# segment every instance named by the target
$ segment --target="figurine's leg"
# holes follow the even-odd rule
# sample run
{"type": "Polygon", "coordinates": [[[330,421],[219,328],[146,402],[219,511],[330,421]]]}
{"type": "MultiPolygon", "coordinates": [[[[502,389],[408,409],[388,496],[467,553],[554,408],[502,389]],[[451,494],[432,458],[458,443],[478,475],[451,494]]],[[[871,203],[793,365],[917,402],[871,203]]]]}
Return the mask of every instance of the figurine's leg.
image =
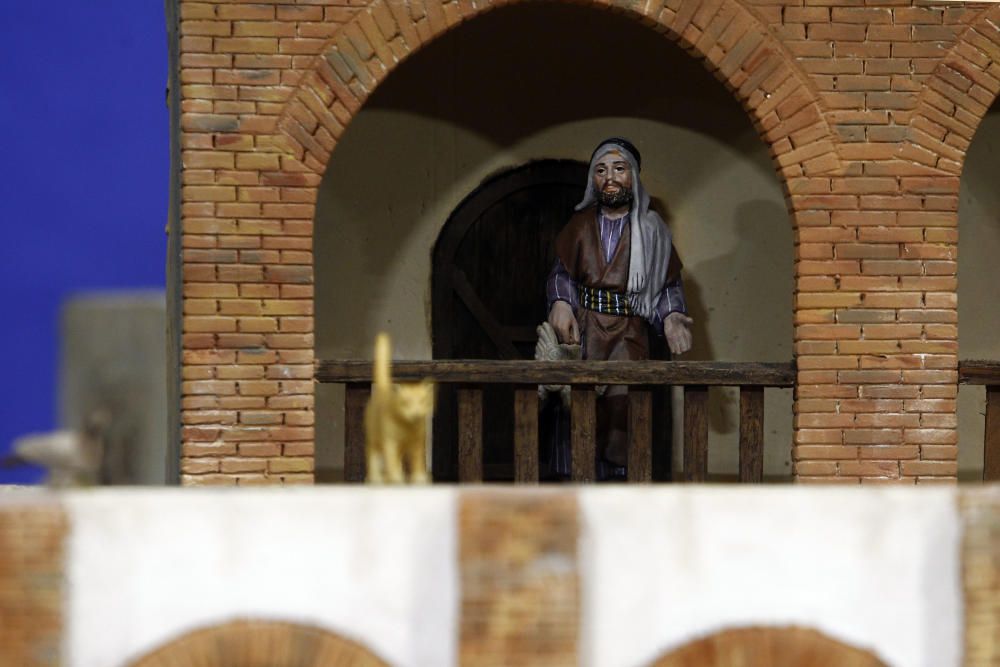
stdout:
{"type": "Polygon", "coordinates": [[[370,483],[377,484],[384,483],[384,466],[381,454],[376,451],[374,447],[369,447],[366,456],[366,481],[370,483]]]}
{"type": "Polygon", "coordinates": [[[422,436],[409,448],[408,455],[408,466],[410,473],[410,481],[413,483],[427,483],[430,481],[426,466],[426,436],[422,436]]]}
{"type": "Polygon", "coordinates": [[[405,478],[401,455],[398,442],[393,439],[387,439],[385,442],[385,458],[386,478],[389,483],[405,483],[405,478]]]}

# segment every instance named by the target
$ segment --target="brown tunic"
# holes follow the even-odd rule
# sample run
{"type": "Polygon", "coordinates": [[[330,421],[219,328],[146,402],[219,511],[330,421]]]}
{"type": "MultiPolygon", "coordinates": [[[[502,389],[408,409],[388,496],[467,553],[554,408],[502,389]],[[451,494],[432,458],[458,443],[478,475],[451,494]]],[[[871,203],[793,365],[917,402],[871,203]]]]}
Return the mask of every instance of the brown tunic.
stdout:
{"type": "MultiPolygon", "coordinates": [[[[569,275],[577,284],[625,293],[627,284],[630,250],[630,226],[625,224],[611,262],[606,262],[599,233],[596,207],[589,207],[574,214],[558,235],[556,241],[556,253],[569,275]]],[[[603,360],[640,360],[649,358],[648,324],[639,316],[620,316],[599,313],[580,307],[575,315],[579,323],[584,359],[603,360]]]]}

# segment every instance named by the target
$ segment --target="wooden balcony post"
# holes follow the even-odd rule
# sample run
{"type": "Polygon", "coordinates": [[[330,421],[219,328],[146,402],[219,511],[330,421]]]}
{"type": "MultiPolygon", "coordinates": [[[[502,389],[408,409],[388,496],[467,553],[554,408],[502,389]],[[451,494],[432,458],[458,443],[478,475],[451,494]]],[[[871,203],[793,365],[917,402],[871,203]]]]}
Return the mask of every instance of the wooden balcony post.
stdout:
{"type": "Polygon", "coordinates": [[[571,457],[572,481],[578,483],[596,481],[596,394],[592,385],[573,385],[571,392],[571,457]]]}
{"type": "Polygon", "coordinates": [[[986,420],[984,444],[984,481],[1000,481],[1000,385],[986,385],[986,420]]]}
{"type": "Polygon", "coordinates": [[[538,409],[539,405],[538,389],[536,385],[518,385],[514,391],[514,455],[515,483],[537,483],[539,479],[538,409]]]}
{"type": "Polygon", "coordinates": [[[707,410],[708,388],[703,385],[689,385],[684,387],[684,443],[683,480],[691,482],[704,482],[707,478],[708,438],[708,415],[707,410]]]}
{"type": "Polygon", "coordinates": [[[364,420],[364,414],[370,395],[370,383],[358,382],[350,382],[345,384],[345,450],[344,473],[346,482],[360,483],[365,481],[366,473],[366,458],[364,420]]]}
{"type": "Polygon", "coordinates": [[[458,391],[457,421],[458,425],[459,483],[483,482],[483,392],[482,387],[460,387],[458,391]]]}
{"type": "Polygon", "coordinates": [[[651,406],[652,400],[651,391],[647,388],[636,386],[629,388],[629,429],[628,466],[628,482],[652,482],[652,423],[651,406]]]}
{"type": "Polygon", "coordinates": [[[763,479],[763,435],[764,413],[764,388],[757,386],[740,386],[739,479],[740,483],[761,483],[763,479]]]}

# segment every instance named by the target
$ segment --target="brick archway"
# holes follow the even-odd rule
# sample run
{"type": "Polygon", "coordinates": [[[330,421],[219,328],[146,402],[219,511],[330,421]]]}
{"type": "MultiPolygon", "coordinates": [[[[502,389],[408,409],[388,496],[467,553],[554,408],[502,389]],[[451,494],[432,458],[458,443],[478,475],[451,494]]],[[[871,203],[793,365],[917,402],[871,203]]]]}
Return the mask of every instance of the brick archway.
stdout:
{"type": "Polygon", "coordinates": [[[899,148],[899,156],[926,166],[944,175],[952,175],[955,179],[948,179],[957,194],[958,177],[961,173],[967,151],[980,122],[1000,92],[1000,7],[994,6],[984,10],[972,21],[934,71],[921,94],[907,131],[907,142],[899,148]]]}
{"type": "MultiPolygon", "coordinates": [[[[581,3],[585,9],[615,11],[631,18],[674,41],[709,70],[743,106],[771,156],[780,182],[789,195],[788,204],[793,225],[799,221],[791,207],[795,195],[812,192],[808,180],[834,177],[845,170],[838,145],[815,86],[788,50],[741,0],[669,3],[605,3],[593,1],[581,3]]],[[[377,87],[404,61],[436,38],[468,21],[496,8],[507,9],[506,2],[459,0],[402,2],[391,0],[377,0],[359,11],[330,38],[301,79],[278,117],[272,141],[289,152],[281,160],[282,171],[266,174],[274,185],[298,186],[314,200],[332,154],[345,129],[377,87]]],[[[315,207],[297,204],[288,208],[304,232],[315,218],[315,207]]]]}
{"type": "Polygon", "coordinates": [[[227,624],[196,630],[131,663],[129,667],[187,667],[193,665],[204,667],[250,667],[261,665],[272,667],[387,667],[386,663],[361,646],[320,628],[295,624],[269,621],[236,621],[227,624]]]}
{"type": "MultiPolygon", "coordinates": [[[[640,4],[620,1],[608,4],[593,1],[585,4],[624,12],[674,40],[703,63],[731,91],[749,113],[784,178],[836,173],[842,167],[835,140],[814,87],[787,50],[739,0],[706,3],[684,2],[676,10],[659,2],[640,4]]],[[[321,176],[344,129],[376,87],[404,60],[437,37],[466,20],[506,4],[503,0],[473,2],[469,0],[394,2],[390,0],[377,0],[360,11],[331,39],[286,106],[277,124],[279,138],[308,171],[321,176]]]]}
{"type": "Polygon", "coordinates": [[[766,664],[772,667],[818,667],[835,665],[839,667],[885,667],[885,663],[869,652],[840,642],[811,629],[793,627],[779,628],[753,627],[725,630],[689,643],[659,658],[651,663],[654,667],[708,667],[741,664],[766,664]]]}
{"type": "MultiPolygon", "coordinates": [[[[378,0],[355,11],[323,41],[316,39],[290,45],[299,56],[265,55],[252,50],[265,47],[277,54],[278,38],[222,37],[217,47],[234,51],[233,66],[293,67],[290,71],[235,70],[218,73],[220,88],[191,84],[188,93],[230,96],[217,106],[192,100],[181,121],[185,136],[183,206],[184,286],[181,478],[184,484],[312,483],[314,466],[314,263],[312,241],[318,189],[336,144],[369,95],[404,60],[447,30],[507,3],[476,0],[378,0]],[[267,113],[241,116],[239,94],[258,101],[267,113]]],[[[583,7],[622,13],[677,42],[721,81],[743,106],[768,149],[786,193],[791,218],[797,229],[816,224],[816,207],[838,206],[844,197],[829,185],[848,169],[815,83],[766,24],[741,0],[614,2],[589,1],[583,7]]],[[[819,262],[798,258],[797,291],[829,288],[815,276],[819,262]]],[[[211,33],[215,24],[195,19],[219,18],[213,10],[192,8],[189,12],[194,29],[211,33]]],[[[325,10],[304,6],[284,9],[287,21],[303,15],[323,19],[325,10]]],[[[228,7],[225,17],[271,16],[267,8],[228,7]]],[[[805,319],[797,327],[796,340],[813,337],[805,319]]],[[[199,67],[215,67],[219,56],[206,54],[199,67]]],[[[812,444],[812,434],[796,444],[812,444]]]]}

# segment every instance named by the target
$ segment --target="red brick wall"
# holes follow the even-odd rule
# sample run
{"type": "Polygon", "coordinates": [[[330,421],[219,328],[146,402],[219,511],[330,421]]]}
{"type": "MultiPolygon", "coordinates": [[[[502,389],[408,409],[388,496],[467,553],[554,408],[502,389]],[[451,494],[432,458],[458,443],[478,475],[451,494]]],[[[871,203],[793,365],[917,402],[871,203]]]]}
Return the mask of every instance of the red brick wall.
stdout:
{"type": "Polygon", "coordinates": [[[581,616],[578,557],[579,525],[577,498],[572,494],[528,492],[519,493],[475,492],[463,495],[458,511],[460,584],[461,595],[458,664],[470,667],[539,666],[578,665],[579,625],[581,616]]]}
{"type": "Polygon", "coordinates": [[[994,485],[972,492],[963,493],[960,497],[960,507],[963,523],[962,573],[963,577],[965,639],[964,664],[968,667],[986,667],[1000,663],[1000,487],[994,485]]]}
{"type": "MultiPolygon", "coordinates": [[[[786,191],[796,237],[795,353],[799,365],[794,442],[795,473],[800,481],[925,482],[954,479],[956,472],[957,319],[956,294],[958,175],[975,128],[1000,88],[1000,8],[912,6],[912,0],[625,0],[583,4],[625,12],[679,43],[715,73],[747,110],[770,149],[786,191]]],[[[313,466],[313,282],[311,240],[316,192],[331,153],[350,118],[398,62],[435,36],[500,3],[481,0],[376,0],[370,4],[314,0],[181,2],[184,294],[182,478],[185,484],[311,482],[313,466]]]]}
{"type": "Polygon", "coordinates": [[[32,494],[32,499],[15,499],[13,492],[0,499],[0,664],[22,667],[51,667],[62,663],[65,540],[68,530],[67,519],[60,505],[53,499],[32,494]]]}

